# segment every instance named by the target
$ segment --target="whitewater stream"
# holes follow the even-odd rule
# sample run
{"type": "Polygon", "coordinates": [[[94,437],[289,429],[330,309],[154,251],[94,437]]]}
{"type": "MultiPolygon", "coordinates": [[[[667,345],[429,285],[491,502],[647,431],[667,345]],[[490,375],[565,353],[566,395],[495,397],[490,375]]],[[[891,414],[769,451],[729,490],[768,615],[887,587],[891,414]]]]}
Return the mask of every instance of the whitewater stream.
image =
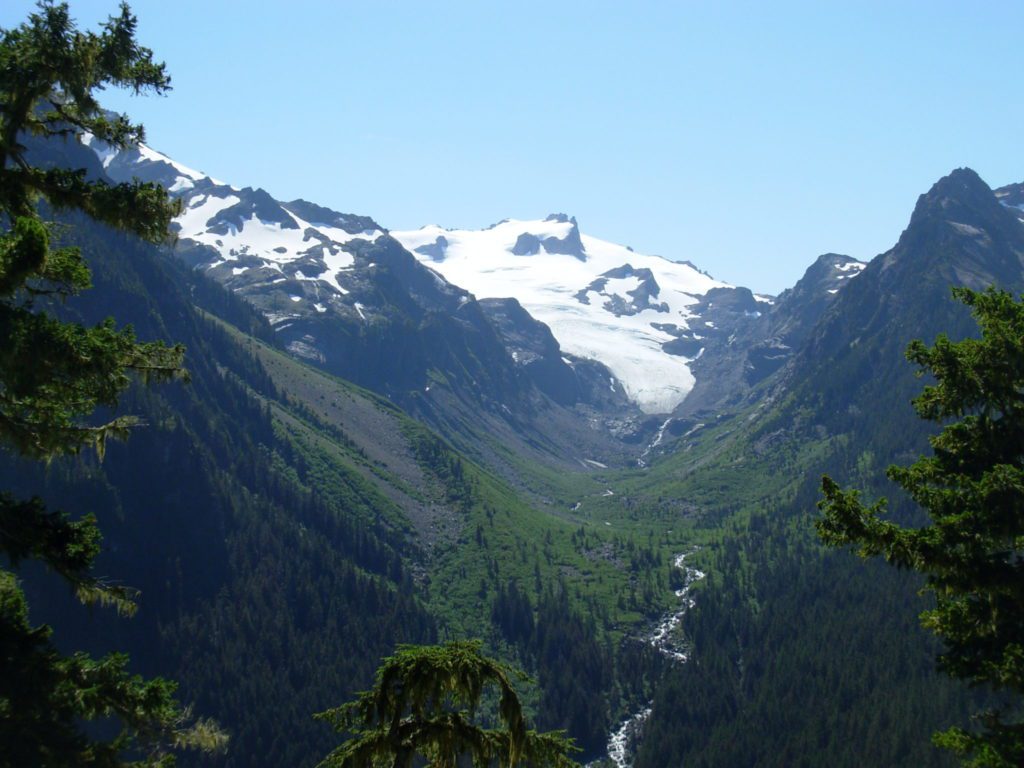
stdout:
{"type": "MultiPolygon", "coordinates": [[[[686,559],[697,550],[675,556],[674,565],[684,573],[683,586],[674,592],[680,602],[675,610],[665,615],[662,620],[642,639],[675,663],[685,663],[688,659],[688,649],[681,644],[677,636],[676,630],[688,610],[694,606],[694,600],[690,594],[693,585],[706,576],[703,572],[685,564],[686,559]]],[[[608,757],[617,768],[632,768],[632,752],[636,737],[653,711],[649,702],[647,705],[625,718],[610,734],[607,746],[608,757]]],[[[597,764],[591,763],[587,768],[597,764]]]]}
{"type": "Polygon", "coordinates": [[[652,442],[648,444],[637,460],[637,465],[642,468],[647,466],[646,457],[650,454],[653,449],[662,443],[665,431],[671,422],[673,417],[669,417],[662,423],[657,432],[655,437],[652,442]]]}

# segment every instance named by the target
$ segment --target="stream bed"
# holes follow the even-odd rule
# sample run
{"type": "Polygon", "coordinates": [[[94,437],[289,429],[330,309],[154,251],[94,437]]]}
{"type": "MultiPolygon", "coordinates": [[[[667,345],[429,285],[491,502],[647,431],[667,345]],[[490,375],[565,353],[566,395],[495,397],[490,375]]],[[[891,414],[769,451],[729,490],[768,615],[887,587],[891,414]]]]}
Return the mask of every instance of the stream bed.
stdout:
{"type": "MultiPolygon", "coordinates": [[[[664,616],[653,629],[641,639],[667,657],[674,663],[684,664],[689,658],[689,650],[681,643],[676,631],[686,613],[694,604],[694,599],[691,595],[692,586],[706,576],[703,572],[686,564],[685,560],[697,550],[675,556],[674,565],[684,573],[683,586],[674,592],[680,602],[676,609],[664,616]]],[[[607,747],[608,758],[618,768],[632,768],[633,747],[637,736],[652,712],[651,702],[627,717],[610,733],[607,747]]],[[[590,763],[587,768],[596,764],[590,763]]]]}

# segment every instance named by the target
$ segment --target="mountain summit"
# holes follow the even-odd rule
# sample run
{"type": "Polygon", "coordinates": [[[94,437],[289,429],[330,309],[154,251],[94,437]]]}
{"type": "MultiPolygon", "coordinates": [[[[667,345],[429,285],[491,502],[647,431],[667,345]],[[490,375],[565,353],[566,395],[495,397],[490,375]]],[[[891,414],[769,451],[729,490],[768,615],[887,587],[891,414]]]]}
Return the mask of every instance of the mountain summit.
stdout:
{"type": "MultiPolygon", "coordinates": [[[[396,388],[425,390],[430,363],[423,342],[405,346],[415,359],[400,361],[417,372],[388,369],[374,379],[375,366],[352,368],[353,344],[377,337],[371,326],[375,321],[422,328],[425,319],[459,315],[448,331],[465,330],[467,317],[480,329],[487,322],[475,312],[475,298],[514,298],[537,320],[548,325],[565,355],[554,357],[549,369],[578,368],[573,386],[558,386],[559,400],[569,391],[596,393],[595,384],[602,368],[584,364],[587,359],[606,366],[604,387],[621,403],[623,394],[648,413],[668,412],[679,404],[694,386],[689,363],[701,354],[703,338],[732,331],[694,317],[692,309],[711,289],[734,290],[690,265],[635,253],[630,249],[581,234],[576,218],[556,212],[539,221],[504,220],[482,231],[449,230],[433,225],[411,232],[388,232],[368,217],[343,214],[306,201],[279,202],[262,189],[231,187],[143,145],[116,151],[85,135],[81,141],[95,152],[108,175],[118,182],[136,178],[161,183],[184,201],[185,210],[175,222],[179,238],[178,255],[247,298],[267,316],[282,342],[292,351],[367,386],[390,393],[396,388]]],[[[527,366],[509,352],[507,365],[495,359],[471,381],[503,376],[502,401],[510,395],[511,367],[527,366]]],[[[564,380],[573,371],[565,369],[555,377],[564,380]]]]}
{"type": "Polygon", "coordinates": [[[1016,292],[1024,288],[1024,231],[1015,209],[1001,204],[995,193],[970,169],[959,169],[935,183],[928,192],[920,196],[907,227],[893,248],[875,258],[835,297],[807,337],[787,374],[794,403],[815,411],[817,420],[830,432],[853,432],[865,438],[887,432],[912,434],[916,417],[905,405],[920,387],[903,353],[910,340],[919,338],[929,342],[942,332],[955,339],[976,333],[976,326],[966,307],[953,299],[950,288],[959,284],[978,291],[994,285],[1016,292]],[[872,416],[877,409],[895,415],[883,424],[872,416]],[[905,421],[897,427],[893,419],[905,421]]]}
{"type": "Polygon", "coordinates": [[[712,310],[714,301],[701,301],[715,291],[723,303],[739,289],[751,300],[734,322],[742,323],[757,317],[762,308],[770,307],[770,299],[750,297],[749,292],[716,280],[689,264],[637,253],[627,247],[582,234],[575,217],[555,213],[541,220],[506,219],[483,230],[453,230],[432,225],[416,230],[390,233],[422,262],[480,298],[514,298],[535,318],[548,326],[563,350],[580,358],[595,359],[608,367],[615,379],[632,399],[647,413],[666,413],[677,407],[695,386],[691,363],[702,355],[707,339],[731,334],[733,323],[724,326],[703,315],[712,310]]]}

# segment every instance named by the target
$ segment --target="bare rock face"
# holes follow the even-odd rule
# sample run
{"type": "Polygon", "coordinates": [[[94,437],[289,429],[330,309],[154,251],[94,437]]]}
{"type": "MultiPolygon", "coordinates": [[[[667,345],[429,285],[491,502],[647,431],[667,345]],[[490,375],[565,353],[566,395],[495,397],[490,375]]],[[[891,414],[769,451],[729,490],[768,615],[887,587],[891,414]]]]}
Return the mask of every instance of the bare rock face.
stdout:
{"type": "MultiPolygon", "coordinates": [[[[697,333],[706,344],[705,352],[693,365],[698,383],[676,413],[680,417],[709,417],[741,407],[759,396],[757,388],[787,364],[841,289],[864,268],[865,264],[847,256],[836,254],[823,254],[813,263],[794,287],[785,291],[770,303],[759,300],[739,288],[734,294],[710,293],[702,299],[701,317],[706,317],[704,325],[697,333]]],[[[685,335],[678,342],[692,344],[685,335]]]]}

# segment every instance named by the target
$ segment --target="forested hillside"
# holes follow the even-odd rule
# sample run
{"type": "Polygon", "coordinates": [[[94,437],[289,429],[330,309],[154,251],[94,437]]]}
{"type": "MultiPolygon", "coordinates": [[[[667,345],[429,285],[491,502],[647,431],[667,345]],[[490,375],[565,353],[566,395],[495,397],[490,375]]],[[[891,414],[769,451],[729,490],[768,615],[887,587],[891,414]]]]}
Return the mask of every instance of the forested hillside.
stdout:
{"type": "MultiPolygon", "coordinates": [[[[893,519],[908,524],[921,520],[919,509],[882,475],[886,466],[928,452],[932,427],[916,418],[909,401],[923,386],[902,353],[913,338],[931,341],[941,332],[957,339],[978,332],[965,307],[954,301],[948,287],[955,283],[979,289],[994,284],[1016,291],[1024,290],[1024,233],[1015,213],[1001,204],[974,172],[962,169],[941,180],[920,201],[898,245],[876,259],[839,294],[784,373],[773,405],[753,417],[749,431],[737,433],[730,455],[755,462],[743,472],[761,478],[763,493],[714,523],[720,541],[708,558],[711,574],[686,625],[694,646],[694,663],[668,676],[657,695],[636,763],[643,768],[664,765],[950,765],[956,761],[930,744],[930,733],[952,724],[964,724],[986,691],[972,692],[935,671],[936,641],[920,627],[916,616],[931,605],[919,597],[920,579],[840,552],[825,552],[813,531],[822,473],[864,490],[869,497],[888,496],[893,519]],[[785,471],[796,478],[788,487],[769,481],[786,454],[785,471]]],[[[698,490],[707,482],[694,474],[691,483],[698,490]]]]}
{"type": "Polygon", "coordinates": [[[112,621],[78,610],[59,584],[34,571],[26,581],[36,620],[53,623],[61,646],[98,652],[115,648],[130,652],[135,670],[179,680],[182,699],[220,722],[233,737],[226,757],[205,759],[228,765],[307,764],[331,744],[330,730],[310,717],[367,685],[378,662],[399,642],[428,642],[440,637],[484,637],[536,674],[540,690],[530,698],[541,728],[567,728],[591,756],[601,754],[617,705],[650,694],[647,684],[629,680],[637,664],[628,649],[619,663],[621,628],[653,616],[670,599],[666,570],[654,567],[682,543],[636,540],[632,529],[571,519],[570,499],[602,492],[588,475],[567,479],[536,470],[538,494],[563,493],[542,512],[381,398],[317,371],[279,351],[265,322],[240,300],[158,250],[84,220],[68,220],[65,237],[81,245],[95,272],[95,287],[59,310],[70,318],[96,322],[112,309],[143,338],[175,339],[185,344],[190,382],[131,388],[118,409],[144,419],[127,444],[111,443],[102,461],[91,454],[42,466],[6,460],[0,478],[15,493],[38,493],[72,514],[97,513],[106,539],[97,569],[141,590],[140,613],[132,620],[112,621]]]}
{"type": "Polygon", "coordinates": [[[145,338],[174,338],[187,343],[191,384],[132,390],[122,409],[146,419],[129,444],[112,444],[103,462],[92,456],[42,466],[5,462],[4,483],[15,492],[39,493],[72,514],[96,512],[106,537],[98,569],[142,590],[141,609],[135,620],[115,622],[75,609],[57,585],[27,580],[37,619],[54,621],[58,642],[69,649],[130,650],[139,669],[180,679],[184,699],[219,718],[233,734],[231,758],[247,764],[259,759],[290,762],[309,752],[304,742],[325,746],[326,740],[307,714],[330,703],[355,680],[366,680],[396,638],[422,642],[436,636],[435,622],[408,592],[411,581],[398,552],[402,532],[388,525],[354,480],[335,492],[347,497],[343,512],[337,500],[320,497],[299,480],[297,462],[288,462],[288,443],[277,438],[271,414],[263,399],[277,394],[267,375],[222,326],[191,307],[191,300],[206,297],[257,329],[261,324],[245,308],[171,263],[158,263],[147,248],[126,237],[79,222],[73,234],[96,266],[96,287],[69,307],[68,314],[95,321],[113,308],[145,338]],[[272,722],[283,720],[302,739],[269,738],[272,722]],[[343,644],[356,642],[367,654],[343,653],[343,644]],[[283,709],[253,705],[270,698],[286,703],[283,709]]]}

